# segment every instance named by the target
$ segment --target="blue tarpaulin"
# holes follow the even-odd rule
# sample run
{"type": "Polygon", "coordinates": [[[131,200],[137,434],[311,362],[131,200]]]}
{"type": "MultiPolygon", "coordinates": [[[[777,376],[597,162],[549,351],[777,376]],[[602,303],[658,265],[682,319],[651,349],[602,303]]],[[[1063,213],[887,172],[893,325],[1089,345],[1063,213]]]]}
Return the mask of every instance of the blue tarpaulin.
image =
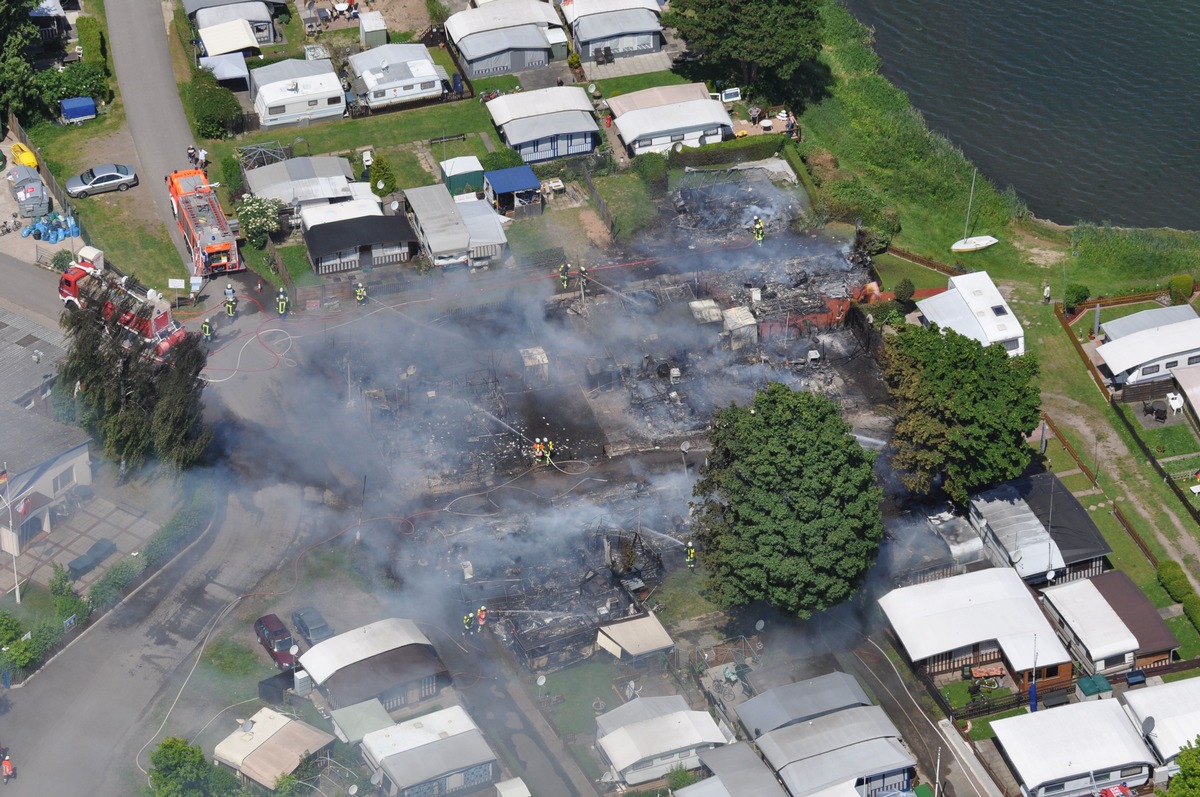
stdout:
{"type": "Polygon", "coordinates": [[[492,193],[496,195],[531,190],[535,191],[540,190],[540,181],[529,165],[523,165],[484,173],[484,179],[491,187],[492,193]]]}
{"type": "Polygon", "coordinates": [[[89,97],[78,97],[60,100],[62,118],[67,122],[78,122],[96,118],[96,106],[94,100],[89,97]]]}

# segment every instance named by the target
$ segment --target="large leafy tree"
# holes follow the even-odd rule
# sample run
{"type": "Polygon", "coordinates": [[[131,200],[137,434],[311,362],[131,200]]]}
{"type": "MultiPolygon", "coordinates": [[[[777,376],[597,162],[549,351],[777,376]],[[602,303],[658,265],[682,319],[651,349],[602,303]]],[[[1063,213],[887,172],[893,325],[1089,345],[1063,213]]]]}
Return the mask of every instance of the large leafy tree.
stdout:
{"type": "Polygon", "coordinates": [[[1025,436],[1036,426],[1040,413],[1040,398],[1036,382],[1040,370],[1034,356],[1010,357],[1001,345],[985,346],[953,331],[929,327],[908,326],[886,340],[883,358],[884,372],[899,414],[892,442],[895,454],[892,460],[906,486],[917,493],[930,494],[939,484],[954,501],[963,504],[972,490],[1017,477],[1026,468],[1032,455],[1025,436]]]}
{"type": "Polygon", "coordinates": [[[151,769],[149,774],[152,794],[156,797],[207,797],[210,766],[201,748],[177,737],[167,737],[151,754],[151,769]]]}
{"type": "Polygon", "coordinates": [[[716,413],[708,430],[711,449],[706,467],[693,492],[702,499],[697,508],[697,531],[711,591],[726,606],[740,606],[763,599],[779,610],[804,619],[851,596],[874,559],[882,536],[881,493],[873,472],[874,455],[858,445],[836,404],[821,395],[794,391],[779,383],[759,392],[749,407],[731,406],[716,413]]]}
{"type": "Polygon", "coordinates": [[[1179,772],[1171,779],[1167,793],[1167,797],[1200,797],[1200,749],[1197,745],[1200,739],[1195,742],[1185,744],[1176,757],[1175,762],[1180,768],[1179,772]]]}
{"type": "Polygon", "coordinates": [[[703,52],[705,62],[716,67],[724,67],[726,73],[748,86],[784,86],[815,61],[820,45],[819,3],[814,0],[672,0],[670,11],[663,18],[663,23],[676,29],[692,48],[703,52]]]}

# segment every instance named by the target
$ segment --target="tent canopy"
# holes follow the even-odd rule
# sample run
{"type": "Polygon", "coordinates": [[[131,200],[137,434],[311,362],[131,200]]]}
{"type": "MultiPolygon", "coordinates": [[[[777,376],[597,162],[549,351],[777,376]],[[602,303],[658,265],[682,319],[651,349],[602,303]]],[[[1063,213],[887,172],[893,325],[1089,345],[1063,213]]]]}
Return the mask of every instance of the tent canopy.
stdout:
{"type": "Polygon", "coordinates": [[[258,49],[260,46],[248,21],[241,18],[199,30],[199,35],[205,51],[206,56],[210,57],[250,49],[258,49]]]}
{"type": "Polygon", "coordinates": [[[64,120],[71,121],[90,119],[96,117],[96,106],[94,100],[90,97],[76,97],[60,100],[61,112],[64,120]]]}
{"type": "Polygon", "coordinates": [[[532,190],[535,191],[540,190],[541,183],[529,165],[523,165],[484,173],[484,179],[491,187],[494,194],[501,194],[532,190]]]}
{"type": "Polygon", "coordinates": [[[217,81],[244,80],[249,86],[249,70],[242,52],[236,52],[201,58],[199,62],[201,67],[212,71],[217,81]]]}

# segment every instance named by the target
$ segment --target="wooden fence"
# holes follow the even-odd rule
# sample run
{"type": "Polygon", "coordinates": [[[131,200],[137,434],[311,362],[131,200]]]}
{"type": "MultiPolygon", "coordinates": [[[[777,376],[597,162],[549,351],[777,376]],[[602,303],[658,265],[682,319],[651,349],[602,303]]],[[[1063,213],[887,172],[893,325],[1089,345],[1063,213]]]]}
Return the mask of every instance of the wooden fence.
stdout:
{"type": "Polygon", "coordinates": [[[966,268],[947,265],[893,246],[888,246],[887,253],[894,256],[939,272],[951,276],[956,276],[966,273],[966,268]]]}
{"type": "Polygon", "coordinates": [[[1054,306],[1055,315],[1065,333],[1083,362],[1097,387],[1106,400],[1111,399],[1111,392],[1107,385],[1106,380],[1084,350],[1081,342],[1078,338],[1065,315],[1063,304],[1055,301],[1054,306]]]}
{"type": "Polygon", "coordinates": [[[1061,432],[1058,426],[1047,413],[1042,412],[1041,417],[1067,452],[1072,458],[1078,467],[1088,478],[1095,487],[1097,479],[1093,470],[1087,466],[1071,444],[1061,432]]]}

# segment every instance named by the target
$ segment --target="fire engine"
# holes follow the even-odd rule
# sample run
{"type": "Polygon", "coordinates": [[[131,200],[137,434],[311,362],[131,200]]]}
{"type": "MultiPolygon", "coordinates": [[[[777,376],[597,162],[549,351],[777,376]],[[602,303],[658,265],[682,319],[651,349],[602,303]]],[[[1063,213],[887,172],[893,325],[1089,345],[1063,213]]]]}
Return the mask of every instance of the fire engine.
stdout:
{"type": "MultiPolygon", "coordinates": [[[[173,318],[170,305],[159,292],[144,287],[128,277],[117,278],[105,271],[103,251],[90,246],[80,248],[78,258],[61,277],[59,283],[59,295],[65,306],[79,308],[85,306],[87,296],[100,280],[139,302],[133,311],[122,311],[117,321],[122,327],[154,346],[155,356],[162,357],[173,346],[185,338],[187,333],[173,318]]],[[[120,309],[113,303],[107,300],[103,309],[105,319],[110,319],[120,309]]]]}
{"type": "Polygon", "coordinates": [[[193,275],[207,278],[218,274],[245,270],[245,265],[239,254],[235,235],[213,189],[201,169],[174,171],[167,179],[174,214],[193,260],[193,275]]]}

